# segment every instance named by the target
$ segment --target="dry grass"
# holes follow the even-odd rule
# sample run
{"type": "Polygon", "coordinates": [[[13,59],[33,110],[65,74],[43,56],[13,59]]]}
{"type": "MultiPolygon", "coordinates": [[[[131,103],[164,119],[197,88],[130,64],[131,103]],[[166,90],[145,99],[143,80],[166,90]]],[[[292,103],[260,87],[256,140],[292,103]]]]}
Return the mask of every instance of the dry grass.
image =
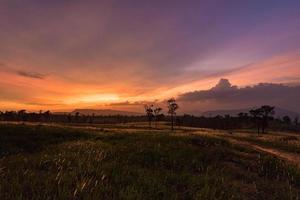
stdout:
{"type": "MultiPolygon", "coordinates": [[[[277,159],[240,146],[230,144],[225,140],[207,136],[193,135],[190,129],[178,130],[175,134],[164,128],[158,131],[143,128],[125,127],[119,128],[108,126],[90,130],[45,126],[7,125],[0,125],[1,152],[0,165],[0,199],[206,199],[297,199],[299,195],[299,183],[300,179],[298,169],[277,159]]],[[[203,132],[208,130],[199,130],[203,132]]]]}

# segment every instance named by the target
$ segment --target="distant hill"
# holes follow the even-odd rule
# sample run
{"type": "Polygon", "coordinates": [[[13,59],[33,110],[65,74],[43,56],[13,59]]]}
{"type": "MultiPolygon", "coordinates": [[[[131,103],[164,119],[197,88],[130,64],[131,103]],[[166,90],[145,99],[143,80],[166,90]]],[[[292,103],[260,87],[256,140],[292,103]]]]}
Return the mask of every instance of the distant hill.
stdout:
{"type": "Polygon", "coordinates": [[[82,115],[93,115],[93,114],[97,116],[101,116],[118,115],[135,116],[142,115],[141,113],[133,112],[123,111],[119,110],[105,109],[75,109],[75,110],[71,112],[71,114],[80,113],[82,115]]]}
{"type": "MultiPolygon", "coordinates": [[[[224,115],[228,114],[232,116],[237,116],[237,115],[242,112],[247,113],[253,108],[244,108],[246,109],[241,109],[227,110],[223,110],[207,111],[202,113],[202,115],[207,117],[212,116],[212,117],[215,116],[220,115],[224,116],[224,115]]],[[[275,117],[279,117],[282,118],[284,116],[288,116],[292,118],[292,119],[296,117],[300,117],[300,114],[295,112],[284,109],[279,107],[275,107],[275,117]]]]}

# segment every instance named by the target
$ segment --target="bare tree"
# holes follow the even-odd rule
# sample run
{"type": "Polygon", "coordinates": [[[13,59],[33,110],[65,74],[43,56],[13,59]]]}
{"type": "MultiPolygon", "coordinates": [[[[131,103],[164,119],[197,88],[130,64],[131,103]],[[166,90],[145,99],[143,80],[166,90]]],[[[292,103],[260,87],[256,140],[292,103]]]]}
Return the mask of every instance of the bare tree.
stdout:
{"type": "Polygon", "coordinates": [[[168,112],[171,116],[171,129],[173,132],[174,128],[174,116],[176,115],[176,111],[179,107],[174,98],[172,98],[167,101],[168,105],[168,112]]]}
{"type": "Polygon", "coordinates": [[[158,122],[161,115],[160,113],[162,110],[162,108],[158,107],[157,107],[152,111],[154,112],[155,122],[155,128],[157,128],[158,122]]]}
{"type": "Polygon", "coordinates": [[[148,119],[149,124],[149,128],[151,128],[151,124],[153,116],[153,105],[146,105],[144,106],[146,114],[146,115],[148,119]]]}

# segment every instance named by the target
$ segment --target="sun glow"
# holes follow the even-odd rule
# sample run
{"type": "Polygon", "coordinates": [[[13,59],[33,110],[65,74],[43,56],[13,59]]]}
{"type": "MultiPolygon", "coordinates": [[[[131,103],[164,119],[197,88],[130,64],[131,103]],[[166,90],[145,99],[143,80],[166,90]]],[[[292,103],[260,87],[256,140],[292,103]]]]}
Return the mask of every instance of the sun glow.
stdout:
{"type": "Polygon", "coordinates": [[[108,103],[115,102],[120,100],[119,96],[115,94],[93,94],[89,95],[85,95],[74,98],[67,99],[65,103],[68,104],[88,103],[108,103]]]}

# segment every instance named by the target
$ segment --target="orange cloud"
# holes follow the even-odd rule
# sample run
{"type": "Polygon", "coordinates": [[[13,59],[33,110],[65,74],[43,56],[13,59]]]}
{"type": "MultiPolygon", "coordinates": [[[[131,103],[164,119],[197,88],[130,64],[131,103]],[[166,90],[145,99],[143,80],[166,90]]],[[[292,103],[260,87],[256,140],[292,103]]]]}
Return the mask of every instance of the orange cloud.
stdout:
{"type": "Polygon", "coordinates": [[[196,81],[188,82],[178,85],[156,85],[155,89],[151,88],[142,90],[138,89],[132,85],[126,85],[114,84],[114,80],[104,86],[94,83],[78,83],[73,80],[64,79],[60,77],[51,74],[41,78],[37,78],[30,76],[25,76],[19,73],[4,70],[0,71],[0,86],[2,93],[0,97],[1,103],[1,109],[14,109],[25,108],[31,110],[48,109],[61,110],[67,110],[80,107],[104,107],[111,103],[115,103],[127,101],[131,102],[163,100],[169,97],[190,91],[210,88],[222,77],[228,78],[233,84],[241,86],[251,85],[262,82],[282,83],[290,83],[300,77],[300,58],[299,54],[288,54],[276,56],[235,70],[226,71],[215,74],[211,74],[196,81]]]}

